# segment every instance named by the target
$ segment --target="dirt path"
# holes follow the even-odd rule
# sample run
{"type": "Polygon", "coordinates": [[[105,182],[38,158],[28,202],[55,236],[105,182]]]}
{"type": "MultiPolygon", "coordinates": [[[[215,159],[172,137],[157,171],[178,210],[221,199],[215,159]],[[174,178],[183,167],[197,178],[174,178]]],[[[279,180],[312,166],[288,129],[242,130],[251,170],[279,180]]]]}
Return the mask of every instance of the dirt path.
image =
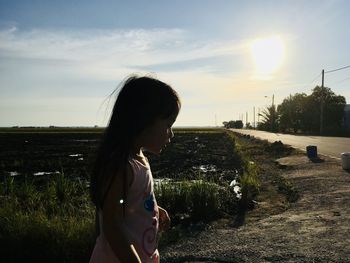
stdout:
{"type": "MultiPolygon", "coordinates": [[[[300,199],[285,211],[278,214],[272,215],[253,220],[248,220],[243,226],[236,228],[229,222],[214,223],[205,231],[201,232],[198,236],[185,239],[160,251],[162,258],[162,262],[350,262],[350,174],[341,168],[340,161],[326,157],[322,157],[324,162],[312,162],[302,155],[298,155],[281,159],[280,164],[287,166],[282,175],[291,181],[299,191],[300,199]]],[[[252,213],[265,213],[263,201],[252,213]]]]}

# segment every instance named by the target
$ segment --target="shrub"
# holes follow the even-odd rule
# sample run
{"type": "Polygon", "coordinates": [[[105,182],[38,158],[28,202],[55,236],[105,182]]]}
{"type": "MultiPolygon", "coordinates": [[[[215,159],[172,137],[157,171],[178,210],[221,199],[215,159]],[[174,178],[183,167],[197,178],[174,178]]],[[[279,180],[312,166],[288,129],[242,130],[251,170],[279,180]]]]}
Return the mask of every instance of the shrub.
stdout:
{"type": "Polygon", "coordinates": [[[245,161],[245,170],[243,175],[239,177],[239,181],[241,186],[242,197],[240,201],[240,206],[242,209],[253,208],[253,202],[256,197],[259,193],[260,184],[259,182],[258,175],[258,171],[257,167],[254,162],[249,161],[245,161]]]}
{"type": "Polygon", "coordinates": [[[173,181],[160,183],[156,185],[155,190],[157,197],[158,203],[165,208],[166,208],[175,220],[177,224],[180,217],[182,219],[187,218],[190,222],[205,221],[209,221],[223,215],[223,213],[231,214],[235,212],[238,203],[238,199],[233,191],[232,187],[226,186],[220,186],[217,184],[203,180],[194,180],[190,181],[173,181]]]}
{"type": "Polygon", "coordinates": [[[41,212],[35,212],[27,214],[20,211],[16,211],[11,207],[7,206],[0,209],[0,223],[1,227],[0,244],[0,262],[27,262],[25,261],[39,262],[45,261],[52,262],[88,262],[94,243],[94,222],[88,218],[67,217],[63,218],[57,217],[49,219],[41,212]]]}

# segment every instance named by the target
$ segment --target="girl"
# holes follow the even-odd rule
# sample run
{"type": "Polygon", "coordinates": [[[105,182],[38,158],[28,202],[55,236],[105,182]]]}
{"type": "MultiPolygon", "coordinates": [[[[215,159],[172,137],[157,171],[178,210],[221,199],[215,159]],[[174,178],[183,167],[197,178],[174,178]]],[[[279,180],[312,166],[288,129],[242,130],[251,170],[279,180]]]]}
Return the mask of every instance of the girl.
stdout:
{"type": "Polygon", "coordinates": [[[159,154],[173,136],[172,128],[180,109],[180,102],[178,94],[168,85],[156,79],[148,77],[137,77],[133,76],[126,80],[117,97],[108,126],[105,131],[97,156],[91,178],[91,192],[92,200],[96,207],[96,225],[99,234],[89,263],[101,262],[106,263],[159,262],[159,256],[157,248],[156,239],[158,228],[164,229],[170,226],[170,220],[167,211],[157,205],[153,190],[153,178],[147,158],[143,154],[143,149],[152,153],[159,154]]]}

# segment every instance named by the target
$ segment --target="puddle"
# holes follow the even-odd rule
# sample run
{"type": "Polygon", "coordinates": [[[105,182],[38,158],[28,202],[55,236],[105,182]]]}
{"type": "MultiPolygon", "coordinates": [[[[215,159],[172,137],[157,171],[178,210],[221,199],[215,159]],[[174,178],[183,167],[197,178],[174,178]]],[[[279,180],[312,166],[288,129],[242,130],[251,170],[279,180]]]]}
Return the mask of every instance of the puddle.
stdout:
{"type": "Polygon", "coordinates": [[[77,140],[73,140],[71,141],[80,142],[95,142],[98,140],[94,139],[75,139],[77,140]]]}
{"type": "Polygon", "coordinates": [[[193,166],[192,168],[196,170],[200,170],[200,171],[205,173],[208,172],[216,172],[217,170],[216,166],[214,165],[202,165],[198,166],[193,166]]]}
{"type": "Polygon", "coordinates": [[[19,175],[21,174],[16,171],[11,171],[9,172],[8,172],[11,177],[14,177],[19,175]]]}
{"type": "Polygon", "coordinates": [[[69,157],[78,157],[83,156],[83,154],[70,154],[69,157]]]}
{"type": "Polygon", "coordinates": [[[37,172],[32,174],[35,176],[40,176],[49,175],[57,174],[61,173],[58,171],[54,171],[56,172],[37,172]]]}
{"type": "Polygon", "coordinates": [[[85,160],[84,159],[82,156],[84,155],[82,154],[77,154],[79,153],[75,154],[70,154],[69,157],[74,157],[72,158],[77,157],[79,158],[76,160],[81,161],[85,160]]]}

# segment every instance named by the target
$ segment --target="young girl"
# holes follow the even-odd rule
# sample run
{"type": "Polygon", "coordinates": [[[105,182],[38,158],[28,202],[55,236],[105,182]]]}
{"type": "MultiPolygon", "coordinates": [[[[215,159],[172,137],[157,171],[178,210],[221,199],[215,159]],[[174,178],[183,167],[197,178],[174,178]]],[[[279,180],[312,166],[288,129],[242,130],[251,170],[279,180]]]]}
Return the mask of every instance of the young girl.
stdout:
{"type": "Polygon", "coordinates": [[[159,154],[173,136],[172,128],[180,109],[180,101],[176,92],[168,85],[156,79],[148,77],[130,77],[126,81],[118,94],[108,126],[105,131],[103,139],[98,152],[91,178],[91,192],[92,200],[96,207],[96,226],[99,234],[89,263],[101,262],[106,263],[159,262],[159,256],[156,242],[158,229],[167,228],[170,224],[170,219],[166,210],[158,206],[154,194],[152,173],[147,159],[143,154],[143,150],[159,154]]]}

